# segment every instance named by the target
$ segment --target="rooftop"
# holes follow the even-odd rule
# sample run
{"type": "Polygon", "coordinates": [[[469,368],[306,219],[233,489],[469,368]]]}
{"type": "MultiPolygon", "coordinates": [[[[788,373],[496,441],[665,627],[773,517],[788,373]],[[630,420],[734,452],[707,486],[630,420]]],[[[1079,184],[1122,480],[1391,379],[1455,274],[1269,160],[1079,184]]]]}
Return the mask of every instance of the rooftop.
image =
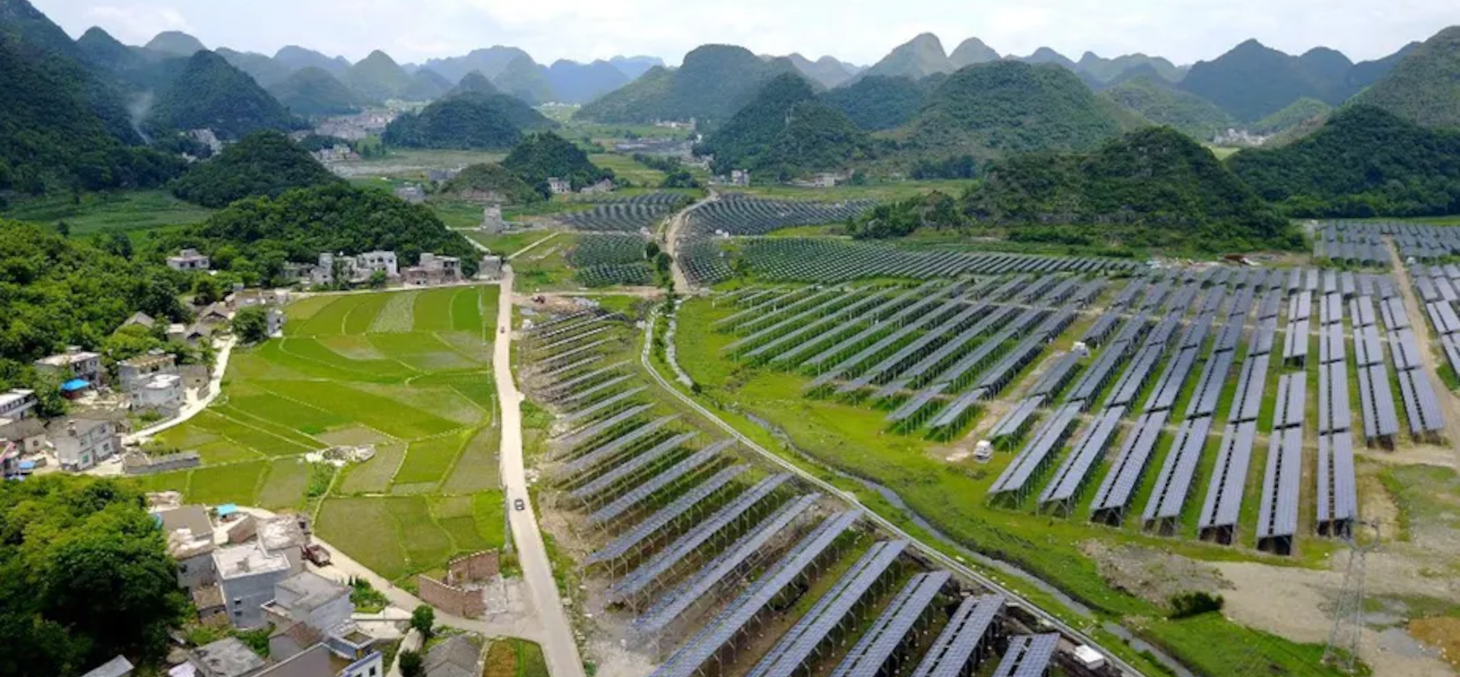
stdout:
{"type": "Polygon", "coordinates": [[[84,674],[82,677],[124,677],[132,672],[134,666],[124,657],[119,655],[84,674]]]}
{"type": "Polygon", "coordinates": [[[304,533],[299,523],[299,518],[294,515],[279,515],[274,517],[257,520],[257,533],[261,544],[270,551],[280,551],[296,548],[306,542],[304,533]]]}
{"type": "Polygon", "coordinates": [[[217,549],[214,553],[214,560],[220,576],[223,580],[286,570],[290,567],[287,557],[282,554],[269,552],[258,544],[244,544],[237,546],[217,549]]]}
{"type": "Polygon", "coordinates": [[[38,364],[55,367],[68,366],[75,363],[100,358],[99,354],[93,352],[76,350],[49,356],[36,361],[38,364]]]}
{"type": "Polygon", "coordinates": [[[475,677],[478,673],[477,664],[481,654],[480,642],[466,635],[456,635],[433,647],[427,654],[423,662],[424,671],[427,677],[475,677]]]}
{"type": "Polygon", "coordinates": [[[297,599],[289,605],[291,609],[306,610],[313,610],[341,596],[350,594],[350,588],[308,571],[304,571],[276,584],[276,588],[291,593],[297,599]]]}
{"type": "Polygon", "coordinates": [[[190,659],[206,677],[243,677],[266,666],[265,660],[237,638],[229,637],[194,649],[190,654],[190,659]]]}
{"type": "Polygon", "coordinates": [[[176,357],[169,353],[161,353],[159,354],[147,354],[134,357],[121,361],[120,364],[125,366],[143,368],[163,364],[175,363],[176,357]]]}
{"type": "Polygon", "coordinates": [[[14,389],[0,394],[0,406],[6,405],[32,397],[35,393],[31,390],[19,389],[14,389]]]}

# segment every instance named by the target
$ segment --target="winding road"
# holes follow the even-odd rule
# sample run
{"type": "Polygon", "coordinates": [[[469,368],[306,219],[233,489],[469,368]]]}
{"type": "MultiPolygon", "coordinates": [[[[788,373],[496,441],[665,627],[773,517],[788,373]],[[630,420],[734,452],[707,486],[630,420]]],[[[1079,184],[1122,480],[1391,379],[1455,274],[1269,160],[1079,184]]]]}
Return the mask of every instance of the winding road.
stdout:
{"type": "Polygon", "coordinates": [[[710,188],[708,195],[675,214],[669,220],[665,235],[665,251],[671,256],[673,263],[671,267],[673,276],[675,292],[682,296],[693,292],[693,286],[688,280],[684,273],[679,261],[679,253],[677,246],[680,231],[685,225],[686,218],[689,213],[708,203],[719,200],[719,194],[714,190],[710,188]]]}
{"type": "Polygon", "coordinates": [[[500,449],[501,478],[508,506],[508,519],[524,579],[541,628],[541,644],[551,677],[586,677],[573,629],[565,613],[527,486],[524,466],[520,404],[523,397],[516,387],[511,366],[511,351],[513,296],[513,272],[510,266],[504,266],[498,309],[498,333],[494,342],[493,367],[502,415],[502,435],[500,449]],[[515,509],[514,502],[523,500],[523,510],[515,509]]]}

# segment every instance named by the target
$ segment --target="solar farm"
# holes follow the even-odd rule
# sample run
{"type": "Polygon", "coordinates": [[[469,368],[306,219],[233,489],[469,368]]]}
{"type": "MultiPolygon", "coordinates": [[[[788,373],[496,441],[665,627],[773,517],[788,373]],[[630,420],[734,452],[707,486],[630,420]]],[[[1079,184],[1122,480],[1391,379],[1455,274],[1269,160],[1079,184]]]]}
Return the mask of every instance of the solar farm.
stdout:
{"type": "Polygon", "coordinates": [[[689,201],[684,194],[669,192],[651,192],[627,197],[619,197],[596,201],[592,207],[579,211],[568,212],[556,219],[571,229],[583,232],[608,232],[637,233],[654,230],[657,225],[689,201]]]}
{"type": "Polygon", "coordinates": [[[584,582],[586,612],[614,647],[642,654],[659,677],[741,674],[769,677],[830,673],[839,677],[868,677],[909,671],[918,676],[993,675],[1113,674],[1076,654],[1081,639],[1055,632],[1024,607],[1000,594],[930,565],[913,544],[877,529],[866,515],[756,455],[688,409],[675,406],[638,366],[638,330],[619,316],[595,310],[533,318],[522,343],[524,388],[555,414],[541,469],[540,495],[555,542],[573,556],[584,582]]]}

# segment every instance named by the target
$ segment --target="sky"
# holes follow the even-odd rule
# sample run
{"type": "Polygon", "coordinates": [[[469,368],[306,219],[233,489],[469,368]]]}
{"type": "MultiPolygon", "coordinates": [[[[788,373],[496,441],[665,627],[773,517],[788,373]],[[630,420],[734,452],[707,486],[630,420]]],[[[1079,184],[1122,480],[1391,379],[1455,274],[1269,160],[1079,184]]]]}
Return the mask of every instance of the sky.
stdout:
{"type": "Polygon", "coordinates": [[[143,44],[161,30],[181,30],[198,37],[205,45],[271,54],[291,43],[355,61],[380,48],[402,63],[456,55],[498,44],[523,48],[542,64],[562,58],[583,61],[620,55],[653,55],[677,65],[684,53],[703,43],[726,43],[744,46],[759,54],[800,53],[813,59],[827,54],[862,66],[874,63],[894,47],[925,31],[936,34],[950,53],[965,37],[976,36],[1002,54],[1026,54],[1046,45],[1076,60],[1087,50],[1106,57],[1135,52],[1164,56],[1181,65],[1212,59],[1250,37],[1294,55],[1320,45],[1338,49],[1356,61],[1386,56],[1410,41],[1426,39],[1446,26],[1460,24],[1460,2],[1453,0],[1137,0],[653,0],[32,0],[33,4],[74,37],[98,25],[126,44],[143,44]]]}

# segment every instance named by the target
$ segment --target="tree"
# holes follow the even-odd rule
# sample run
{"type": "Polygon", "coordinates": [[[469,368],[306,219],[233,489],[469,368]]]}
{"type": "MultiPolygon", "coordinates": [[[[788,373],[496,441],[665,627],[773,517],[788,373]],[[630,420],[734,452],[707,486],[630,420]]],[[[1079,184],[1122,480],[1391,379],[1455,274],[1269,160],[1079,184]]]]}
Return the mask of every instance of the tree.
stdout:
{"type": "Polygon", "coordinates": [[[248,344],[260,343],[268,338],[268,324],[266,310],[260,306],[247,306],[237,311],[232,321],[232,327],[235,334],[244,342],[248,344]]]}
{"type": "Polygon", "coordinates": [[[130,259],[133,255],[133,248],[131,240],[124,232],[117,230],[108,231],[108,233],[102,247],[106,251],[121,258],[130,259]]]}
{"type": "Polygon", "coordinates": [[[383,289],[386,285],[388,281],[388,276],[386,272],[382,270],[376,270],[368,277],[368,284],[371,289],[383,289]]]}
{"type": "Polygon", "coordinates": [[[423,640],[428,639],[432,636],[433,632],[435,619],[434,610],[431,606],[423,604],[418,606],[413,610],[410,622],[410,627],[417,630],[422,636],[423,640]]]}
{"type": "Polygon", "coordinates": [[[398,660],[400,673],[405,677],[419,677],[423,672],[423,661],[422,657],[417,651],[406,650],[399,653],[398,660]]]}
{"type": "Polygon", "coordinates": [[[70,236],[71,228],[69,224],[65,221],[58,221],[55,226],[56,232],[59,235],[64,238],[70,236]]]}
{"type": "Polygon", "coordinates": [[[216,279],[209,275],[203,275],[198,277],[194,284],[194,297],[193,301],[194,305],[207,305],[215,303],[222,299],[222,293],[219,285],[216,279]]]}

